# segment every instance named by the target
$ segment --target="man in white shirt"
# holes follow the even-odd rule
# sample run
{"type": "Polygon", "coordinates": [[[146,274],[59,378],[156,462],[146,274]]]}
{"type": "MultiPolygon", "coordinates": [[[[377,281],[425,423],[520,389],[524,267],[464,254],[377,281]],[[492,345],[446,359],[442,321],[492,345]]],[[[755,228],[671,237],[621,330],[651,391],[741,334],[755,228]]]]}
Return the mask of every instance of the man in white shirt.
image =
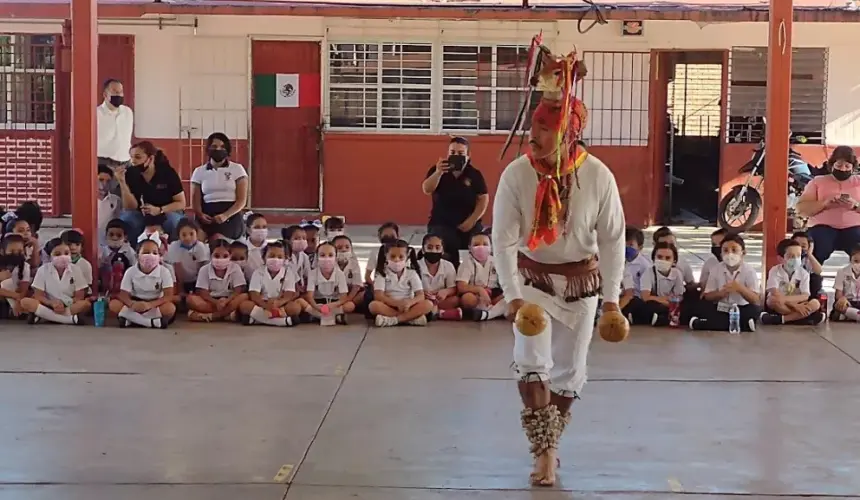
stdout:
{"type": "Polygon", "coordinates": [[[109,79],[104,82],[103,90],[104,102],[96,108],[97,128],[97,154],[99,163],[111,167],[128,162],[133,132],[133,112],[129,107],[124,105],[124,92],[122,83],[115,79],[109,79]]]}
{"type": "Polygon", "coordinates": [[[581,101],[573,98],[576,76],[583,77],[584,67],[572,54],[560,60],[540,45],[540,37],[534,37],[532,48],[544,61],[542,71],[532,79],[545,94],[532,116],[528,154],[511,162],[502,173],[494,202],[492,235],[499,281],[508,305],[508,317],[512,319],[523,309],[514,327],[514,371],[524,408],[520,417],[535,460],[531,481],[533,485],[550,486],[555,483],[557,442],[570,418],[570,407],[586,382],[586,360],[602,281],[604,300],[600,334],[606,339],[619,332],[622,339],[629,327],[618,307],[625,256],[625,219],[614,175],[601,161],[587,153],[578,141],[587,113],[581,101]],[[569,109],[562,109],[562,97],[570,95],[569,109]],[[532,331],[525,330],[528,322],[542,326],[532,331]]]}

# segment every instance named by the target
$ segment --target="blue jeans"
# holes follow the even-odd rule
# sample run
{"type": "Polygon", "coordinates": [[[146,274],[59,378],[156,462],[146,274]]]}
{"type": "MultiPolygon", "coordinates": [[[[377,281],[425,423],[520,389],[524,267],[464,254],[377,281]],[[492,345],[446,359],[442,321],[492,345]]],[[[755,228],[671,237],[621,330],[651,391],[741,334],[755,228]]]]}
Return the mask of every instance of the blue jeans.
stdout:
{"type": "MultiPolygon", "coordinates": [[[[144,221],[144,214],[139,210],[123,210],[120,215],[120,219],[126,223],[128,232],[127,237],[132,246],[136,246],[137,239],[143,232],[145,228],[144,221]]],[[[167,232],[171,239],[175,238],[175,234],[176,228],[180,220],[184,218],[185,214],[181,211],[165,213],[165,221],[162,228],[167,232]]]]}
{"type": "Polygon", "coordinates": [[[860,227],[851,227],[843,229],[836,229],[832,227],[823,225],[816,225],[808,230],[808,234],[814,243],[814,249],[813,253],[816,259],[822,264],[829,258],[834,251],[839,250],[843,251],[848,255],[853,246],[860,244],[860,227]]]}

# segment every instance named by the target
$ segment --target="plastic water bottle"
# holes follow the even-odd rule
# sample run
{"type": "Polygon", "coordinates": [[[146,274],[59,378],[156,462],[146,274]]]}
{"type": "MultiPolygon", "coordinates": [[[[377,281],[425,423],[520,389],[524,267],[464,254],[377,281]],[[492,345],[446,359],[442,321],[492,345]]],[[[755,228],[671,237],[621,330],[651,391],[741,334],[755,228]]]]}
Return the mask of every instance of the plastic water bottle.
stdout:
{"type": "Polygon", "coordinates": [[[99,327],[103,327],[105,323],[106,314],[107,306],[107,299],[103,297],[95,301],[93,305],[94,318],[95,322],[95,326],[99,327]]]}
{"type": "Polygon", "coordinates": [[[681,297],[677,296],[673,296],[670,298],[669,315],[670,327],[680,327],[680,315],[681,297]]]}
{"type": "Polygon", "coordinates": [[[740,334],[741,330],[740,319],[740,312],[739,308],[737,304],[733,304],[729,312],[729,334],[740,334]]]}

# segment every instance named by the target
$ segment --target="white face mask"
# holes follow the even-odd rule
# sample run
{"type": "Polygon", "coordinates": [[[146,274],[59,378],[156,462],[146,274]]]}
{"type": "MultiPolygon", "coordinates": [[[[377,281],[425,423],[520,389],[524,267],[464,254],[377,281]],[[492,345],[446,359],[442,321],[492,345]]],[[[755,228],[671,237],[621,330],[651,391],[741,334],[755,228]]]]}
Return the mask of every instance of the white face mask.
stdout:
{"type": "Polygon", "coordinates": [[[669,261],[661,260],[656,260],[654,263],[655,267],[658,272],[665,273],[669,272],[672,269],[673,263],[669,261]]]}
{"type": "Polygon", "coordinates": [[[801,257],[793,257],[785,260],[785,268],[789,273],[793,273],[802,266],[801,257]]]}
{"type": "Polygon", "coordinates": [[[860,274],[860,263],[852,263],[851,267],[854,274],[860,274]]]}
{"type": "Polygon", "coordinates": [[[742,259],[741,254],[732,253],[723,255],[723,260],[728,266],[733,267],[739,265],[742,259]]]}

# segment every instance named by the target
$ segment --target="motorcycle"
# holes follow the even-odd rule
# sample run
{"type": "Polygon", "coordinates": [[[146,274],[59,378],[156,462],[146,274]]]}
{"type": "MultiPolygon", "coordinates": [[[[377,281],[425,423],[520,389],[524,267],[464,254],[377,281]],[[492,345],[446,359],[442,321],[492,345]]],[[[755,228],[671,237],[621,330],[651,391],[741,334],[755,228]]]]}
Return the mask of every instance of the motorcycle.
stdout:
{"type": "MultiPolygon", "coordinates": [[[[740,174],[748,174],[746,181],[733,187],[723,198],[719,203],[718,216],[718,225],[725,229],[735,231],[745,231],[750,229],[755,223],[763,205],[763,200],[759,192],[759,188],[763,182],[766,149],[764,140],[761,140],[752,157],[739,171],[740,174]]],[[[804,160],[800,154],[793,149],[790,149],[788,167],[788,193],[787,206],[788,216],[794,223],[795,230],[801,230],[805,228],[807,220],[796,213],[796,203],[806,186],[814,177],[825,173],[823,169],[814,167],[804,160]]],[[[806,138],[802,136],[795,136],[792,142],[799,143],[806,143],[806,138]]]]}

